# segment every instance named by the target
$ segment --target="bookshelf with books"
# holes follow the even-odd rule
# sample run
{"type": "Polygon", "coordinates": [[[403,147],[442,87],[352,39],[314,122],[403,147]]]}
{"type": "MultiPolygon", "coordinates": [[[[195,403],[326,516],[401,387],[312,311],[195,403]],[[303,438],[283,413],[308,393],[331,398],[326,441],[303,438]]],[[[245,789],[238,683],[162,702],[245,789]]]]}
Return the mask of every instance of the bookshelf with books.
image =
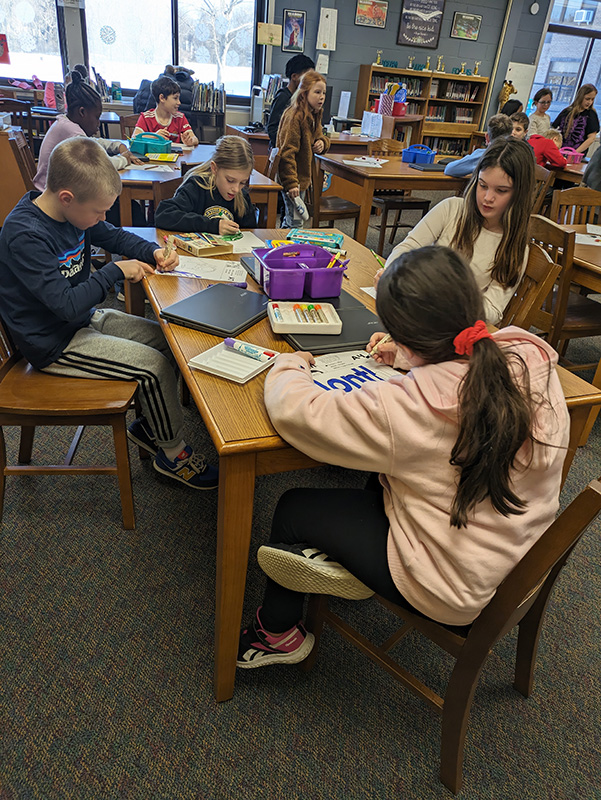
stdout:
{"type": "Polygon", "coordinates": [[[387,82],[406,83],[407,90],[408,113],[423,115],[424,119],[422,131],[423,143],[437,150],[440,154],[461,156],[468,152],[471,135],[483,125],[482,114],[489,81],[488,77],[389,68],[375,65],[361,65],[356,99],[355,116],[361,119],[363,111],[370,110],[387,82]]]}
{"type": "Polygon", "coordinates": [[[213,143],[224,133],[225,125],[226,92],[222,83],[218,88],[212,83],[201,83],[195,80],[193,91],[191,111],[186,112],[189,122],[200,142],[213,143]]]}

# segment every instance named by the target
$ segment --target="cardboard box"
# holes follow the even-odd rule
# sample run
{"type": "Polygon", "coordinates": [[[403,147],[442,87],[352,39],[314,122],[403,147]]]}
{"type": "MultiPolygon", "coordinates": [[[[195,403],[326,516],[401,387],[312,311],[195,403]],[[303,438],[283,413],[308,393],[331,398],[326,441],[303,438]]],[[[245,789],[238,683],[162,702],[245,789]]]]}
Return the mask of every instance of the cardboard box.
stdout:
{"type": "Polygon", "coordinates": [[[233,243],[224,241],[221,237],[210,234],[181,233],[169,236],[169,241],[176,247],[194,256],[201,257],[207,257],[219,255],[228,255],[233,253],[233,243]]]}

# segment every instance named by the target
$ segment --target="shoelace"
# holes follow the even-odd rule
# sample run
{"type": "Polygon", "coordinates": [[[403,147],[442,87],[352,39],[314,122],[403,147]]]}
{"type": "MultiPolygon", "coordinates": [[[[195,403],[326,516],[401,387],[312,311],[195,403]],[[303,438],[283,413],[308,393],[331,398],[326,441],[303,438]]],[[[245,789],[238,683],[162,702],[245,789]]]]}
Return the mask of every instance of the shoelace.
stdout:
{"type": "Polygon", "coordinates": [[[200,473],[204,472],[206,468],[206,461],[203,456],[198,454],[194,452],[188,459],[186,463],[196,470],[200,473]]]}

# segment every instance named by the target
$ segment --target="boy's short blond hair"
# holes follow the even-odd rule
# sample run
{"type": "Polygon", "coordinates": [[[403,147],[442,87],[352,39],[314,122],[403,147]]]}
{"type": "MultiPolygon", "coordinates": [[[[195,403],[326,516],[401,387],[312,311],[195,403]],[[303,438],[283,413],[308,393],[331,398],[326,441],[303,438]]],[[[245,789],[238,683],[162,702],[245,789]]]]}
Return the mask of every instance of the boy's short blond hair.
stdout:
{"type": "Polygon", "coordinates": [[[102,147],[92,139],[84,137],[73,137],[58,144],[50,154],[47,177],[47,188],[50,192],[57,193],[62,190],[70,190],[77,201],[83,203],[95,197],[106,198],[119,195],[121,191],[121,180],[117,171],[102,147]]]}
{"type": "Polygon", "coordinates": [[[561,131],[553,128],[550,128],[544,132],[543,137],[556,141],[559,148],[563,142],[563,137],[561,131]]]}

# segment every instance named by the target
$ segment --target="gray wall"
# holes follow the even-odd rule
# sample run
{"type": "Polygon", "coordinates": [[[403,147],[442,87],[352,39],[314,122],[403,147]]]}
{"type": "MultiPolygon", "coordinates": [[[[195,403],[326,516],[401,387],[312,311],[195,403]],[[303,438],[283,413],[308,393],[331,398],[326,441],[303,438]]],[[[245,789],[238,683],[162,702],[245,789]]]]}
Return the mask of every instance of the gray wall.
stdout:
{"type": "MultiPolygon", "coordinates": [[[[275,23],[282,24],[284,7],[307,11],[305,54],[316,59],[315,43],[321,5],[338,9],[337,51],[330,52],[328,81],[333,87],[332,111],[336,112],[341,90],[350,90],[352,94],[350,109],[353,113],[360,65],[375,62],[377,49],[383,49],[383,60],[398,61],[400,68],[407,68],[409,55],[416,55],[416,63],[424,63],[430,54],[432,68],[436,67],[436,56],[443,55],[447,73],[466,60],[468,69],[473,69],[475,59],[482,61],[479,70],[481,75],[490,76],[495,60],[507,4],[506,0],[489,0],[481,5],[457,0],[447,0],[445,7],[438,49],[400,47],[396,43],[401,7],[400,0],[390,0],[385,30],[354,25],[356,0],[302,0],[295,3],[284,0],[275,0],[275,23]],[[483,17],[478,42],[449,38],[453,16],[456,11],[479,14],[483,17]]],[[[509,61],[534,64],[550,0],[539,0],[540,10],[535,17],[528,12],[533,0],[514,0],[494,87],[490,113],[496,112],[496,98],[501,87],[509,61]]],[[[272,72],[284,74],[286,62],[291,55],[274,47],[272,57],[272,72]]]]}

